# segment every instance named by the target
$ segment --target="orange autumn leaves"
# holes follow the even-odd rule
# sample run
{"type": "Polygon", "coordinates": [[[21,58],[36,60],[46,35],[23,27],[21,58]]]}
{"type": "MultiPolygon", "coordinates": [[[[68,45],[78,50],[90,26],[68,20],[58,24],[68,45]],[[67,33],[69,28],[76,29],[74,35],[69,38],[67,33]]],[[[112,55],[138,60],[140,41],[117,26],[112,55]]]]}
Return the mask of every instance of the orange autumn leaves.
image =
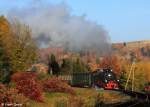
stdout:
{"type": "Polygon", "coordinates": [[[103,58],[100,63],[100,67],[103,68],[111,68],[116,75],[120,75],[121,73],[121,66],[120,62],[119,57],[118,57],[115,55],[110,55],[112,56],[107,56],[103,57],[103,58]]]}

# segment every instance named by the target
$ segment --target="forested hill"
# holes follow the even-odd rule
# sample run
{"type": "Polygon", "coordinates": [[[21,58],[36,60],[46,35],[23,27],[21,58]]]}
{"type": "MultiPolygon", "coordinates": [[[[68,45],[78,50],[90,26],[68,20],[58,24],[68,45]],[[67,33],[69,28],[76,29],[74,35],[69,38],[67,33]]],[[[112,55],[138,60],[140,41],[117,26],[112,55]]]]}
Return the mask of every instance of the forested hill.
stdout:
{"type": "Polygon", "coordinates": [[[113,43],[112,46],[113,52],[125,57],[132,56],[134,56],[138,59],[142,60],[146,59],[146,60],[148,59],[149,61],[150,57],[150,40],[145,40],[141,41],[137,41],[129,42],[117,43],[113,43]]]}
{"type": "Polygon", "coordinates": [[[150,47],[150,40],[142,40],[144,41],[139,41],[127,42],[117,43],[113,43],[112,46],[114,48],[119,48],[126,47],[131,49],[134,48],[139,48],[146,47],[150,47]]]}

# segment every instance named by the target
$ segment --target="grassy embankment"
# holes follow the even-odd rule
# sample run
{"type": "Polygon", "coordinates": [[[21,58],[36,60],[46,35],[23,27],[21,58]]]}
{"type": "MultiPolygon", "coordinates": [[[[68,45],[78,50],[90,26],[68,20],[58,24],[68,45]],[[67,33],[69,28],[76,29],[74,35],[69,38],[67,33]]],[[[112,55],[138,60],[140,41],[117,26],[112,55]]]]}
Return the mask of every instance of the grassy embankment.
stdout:
{"type": "Polygon", "coordinates": [[[105,103],[114,103],[119,102],[130,99],[130,97],[122,95],[122,94],[118,92],[104,91],[103,90],[97,91],[95,89],[81,88],[74,88],[76,93],[76,95],[71,95],[63,93],[45,93],[45,102],[43,103],[38,103],[34,101],[30,101],[29,104],[29,106],[34,107],[94,107],[94,105],[98,102],[103,101],[105,103]]]}

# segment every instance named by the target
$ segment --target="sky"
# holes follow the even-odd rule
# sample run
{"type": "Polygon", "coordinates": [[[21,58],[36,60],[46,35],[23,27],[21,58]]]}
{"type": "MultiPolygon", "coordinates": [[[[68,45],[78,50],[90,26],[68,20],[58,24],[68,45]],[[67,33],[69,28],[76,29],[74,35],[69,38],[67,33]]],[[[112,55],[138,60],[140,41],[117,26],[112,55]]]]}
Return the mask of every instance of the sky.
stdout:
{"type": "Polygon", "coordinates": [[[103,26],[108,32],[112,42],[125,42],[129,41],[146,40],[150,40],[150,0],[0,0],[0,14],[2,14],[6,15],[8,11],[14,8],[18,8],[19,9],[25,7],[27,8],[34,4],[36,4],[36,2],[40,2],[45,5],[49,3],[54,4],[64,3],[70,7],[72,15],[85,16],[87,20],[90,20],[95,22],[103,26]]]}

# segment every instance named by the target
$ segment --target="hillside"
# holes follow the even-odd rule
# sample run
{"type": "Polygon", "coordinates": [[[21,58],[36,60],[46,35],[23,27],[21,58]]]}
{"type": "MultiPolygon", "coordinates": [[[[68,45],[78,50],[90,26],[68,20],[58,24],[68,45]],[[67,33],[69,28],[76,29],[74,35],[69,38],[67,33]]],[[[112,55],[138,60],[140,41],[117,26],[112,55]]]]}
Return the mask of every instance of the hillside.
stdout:
{"type": "Polygon", "coordinates": [[[135,41],[131,42],[117,43],[113,43],[112,46],[113,53],[114,53],[120,56],[124,57],[128,59],[135,58],[139,60],[149,60],[150,58],[150,40],[146,40],[142,41],[135,41]]]}
{"type": "Polygon", "coordinates": [[[112,47],[115,48],[121,48],[126,47],[130,49],[136,48],[149,47],[150,47],[150,40],[145,40],[141,41],[136,41],[130,42],[116,43],[112,43],[112,47]]]}
{"type": "MultiPolygon", "coordinates": [[[[132,53],[134,53],[136,57],[137,56],[150,57],[150,40],[144,40],[142,41],[136,41],[130,42],[116,43],[112,43],[112,52],[119,55],[124,56],[126,56],[127,54],[127,56],[132,53]]],[[[47,59],[50,54],[54,54],[56,55],[58,59],[56,60],[61,60],[61,59],[70,57],[74,57],[79,55],[79,53],[75,53],[77,54],[70,52],[66,52],[62,49],[64,48],[53,48],[55,47],[51,48],[50,47],[48,48],[44,48],[39,50],[39,55],[42,62],[45,61],[43,62],[47,61],[47,59]]],[[[85,59],[85,57],[92,60],[93,59],[95,59],[95,57],[94,53],[89,53],[91,54],[87,53],[89,54],[80,55],[85,59]]]]}

